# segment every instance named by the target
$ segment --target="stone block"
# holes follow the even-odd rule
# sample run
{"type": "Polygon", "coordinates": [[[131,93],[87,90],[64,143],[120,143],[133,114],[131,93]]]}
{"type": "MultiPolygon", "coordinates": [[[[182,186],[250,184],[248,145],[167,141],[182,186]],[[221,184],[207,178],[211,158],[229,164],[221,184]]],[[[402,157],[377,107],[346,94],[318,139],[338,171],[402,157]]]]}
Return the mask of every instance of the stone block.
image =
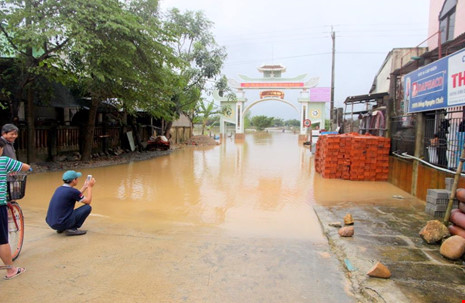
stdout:
{"type": "Polygon", "coordinates": [[[434,198],[446,199],[450,197],[450,190],[442,189],[428,189],[427,192],[427,196],[434,198]]]}
{"type": "Polygon", "coordinates": [[[435,218],[444,218],[445,214],[445,209],[444,211],[440,210],[436,210],[436,207],[431,205],[432,204],[426,204],[425,210],[425,214],[426,213],[434,217],[435,218]]]}
{"type": "MultiPolygon", "coordinates": [[[[425,206],[425,212],[431,211],[435,212],[436,211],[446,211],[448,204],[449,201],[448,200],[440,199],[438,200],[433,200],[431,201],[427,200],[427,202],[425,206]]],[[[458,201],[454,201],[452,207],[452,209],[454,209],[458,208],[458,201]]]]}
{"type": "Polygon", "coordinates": [[[453,186],[454,180],[454,178],[445,178],[445,184],[446,190],[447,190],[451,191],[453,186]]]}
{"type": "MultiPolygon", "coordinates": [[[[445,205],[447,206],[449,202],[449,197],[445,198],[436,198],[431,196],[427,196],[426,199],[427,202],[432,204],[441,205],[445,205]]],[[[453,202],[453,204],[458,206],[458,202],[460,202],[456,199],[454,199],[453,202]]]]}

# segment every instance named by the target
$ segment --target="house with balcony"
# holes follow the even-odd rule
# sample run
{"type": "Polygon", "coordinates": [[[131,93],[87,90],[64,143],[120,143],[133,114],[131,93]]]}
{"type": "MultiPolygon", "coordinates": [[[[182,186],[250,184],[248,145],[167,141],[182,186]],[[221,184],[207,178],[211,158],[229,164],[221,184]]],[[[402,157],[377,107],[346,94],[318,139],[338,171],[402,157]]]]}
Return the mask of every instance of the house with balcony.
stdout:
{"type": "MultiPolygon", "coordinates": [[[[453,176],[457,169],[465,138],[465,19],[458,16],[465,16],[465,0],[430,0],[428,35],[423,41],[412,41],[413,48],[396,48],[389,52],[375,77],[369,93],[356,96],[348,96],[344,103],[344,132],[370,133],[391,138],[390,182],[425,201],[428,188],[445,188],[445,178],[453,176]]],[[[465,187],[465,178],[460,184],[465,187]]]]}
{"type": "MultiPolygon", "coordinates": [[[[388,127],[391,140],[392,163],[391,182],[405,190],[422,199],[426,198],[428,188],[445,188],[445,177],[453,177],[459,165],[465,137],[465,59],[465,20],[456,16],[465,16],[465,0],[430,0],[428,36],[425,41],[428,50],[419,55],[413,56],[390,74],[390,99],[388,110],[391,119],[388,127]]],[[[460,184],[465,187],[465,180],[460,179],[460,184]]]]}

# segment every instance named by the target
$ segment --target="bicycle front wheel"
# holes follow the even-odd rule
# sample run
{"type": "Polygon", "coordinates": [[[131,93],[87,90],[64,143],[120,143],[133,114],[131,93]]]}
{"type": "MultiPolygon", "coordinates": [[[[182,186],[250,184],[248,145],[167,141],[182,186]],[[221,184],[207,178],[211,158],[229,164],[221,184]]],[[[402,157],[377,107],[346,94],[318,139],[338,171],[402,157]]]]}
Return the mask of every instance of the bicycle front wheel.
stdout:
{"type": "Polygon", "coordinates": [[[9,238],[9,242],[11,249],[12,259],[15,260],[19,255],[21,251],[23,243],[24,235],[24,217],[21,209],[18,203],[14,202],[10,202],[8,209],[8,222],[9,238]]]}

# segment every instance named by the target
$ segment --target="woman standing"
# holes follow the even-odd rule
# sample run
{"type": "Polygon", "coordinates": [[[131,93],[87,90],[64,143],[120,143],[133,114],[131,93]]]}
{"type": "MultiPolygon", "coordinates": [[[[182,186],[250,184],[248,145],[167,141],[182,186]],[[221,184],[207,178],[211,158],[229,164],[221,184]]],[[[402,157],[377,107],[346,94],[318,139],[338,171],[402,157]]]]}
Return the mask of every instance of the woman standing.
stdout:
{"type": "Polygon", "coordinates": [[[13,124],[6,124],[2,127],[0,140],[2,140],[5,144],[3,150],[3,154],[1,155],[17,160],[16,156],[16,152],[14,147],[13,145],[15,140],[18,136],[18,127],[13,124]]]}

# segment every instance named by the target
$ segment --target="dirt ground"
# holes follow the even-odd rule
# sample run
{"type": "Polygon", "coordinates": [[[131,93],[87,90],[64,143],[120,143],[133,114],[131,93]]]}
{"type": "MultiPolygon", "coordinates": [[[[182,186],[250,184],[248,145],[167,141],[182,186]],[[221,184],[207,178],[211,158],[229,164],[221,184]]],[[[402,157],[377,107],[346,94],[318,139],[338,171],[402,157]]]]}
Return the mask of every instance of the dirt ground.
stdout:
{"type": "Polygon", "coordinates": [[[206,145],[218,145],[219,143],[217,142],[212,138],[208,136],[202,135],[197,135],[199,136],[194,136],[187,140],[186,144],[189,145],[195,145],[199,146],[206,145]]]}
{"type": "Polygon", "coordinates": [[[144,151],[124,152],[119,155],[113,155],[103,156],[93,159],[90,161],[66,161],[42,162],[32,163],[33,172],[37,173],[51,171],[56,171],[80,168],[78,169],[116,165],[128,163],[134,161],[142,161],[157,157],[166,155],[178,149],[185,148],[192,145],[196,146],[215,145],[219,144],[212,138],[202,135],[194,136],[187,140],[185,144],[171,145],[171,149],[166,151],[159,150],[153,151],[144,151]]]}

